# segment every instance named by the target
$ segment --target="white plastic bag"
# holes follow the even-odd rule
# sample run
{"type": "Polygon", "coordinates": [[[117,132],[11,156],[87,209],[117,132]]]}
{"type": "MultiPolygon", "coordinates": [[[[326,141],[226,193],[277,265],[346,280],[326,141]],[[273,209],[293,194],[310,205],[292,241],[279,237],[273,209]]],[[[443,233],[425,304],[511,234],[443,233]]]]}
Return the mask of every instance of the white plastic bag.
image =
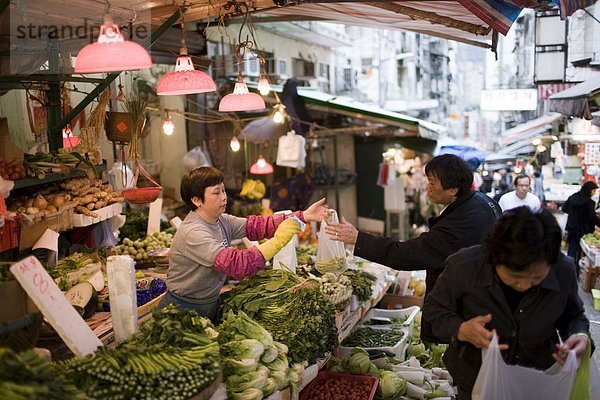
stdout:
{"type": "Polygon", "coordinates": [[[533,399],[556,400],[569,400],[578,366],[576,355],[574,351],[570,351],[563,366],[556,364],[545,371],[514,365],[507,365],[503,359],[498,346],[498,339],[495,334],[489,348],[482,350],[482,364],[473,389],[472,400],[529,400],[533,399]]]}
{"type": "Polygon", "coordinates": [[[305,150],[305,137],[298,135],[292,130],[285,135],[280,137],[278,141],[278,148],[276,164],[283,167],[302,168],[305,166],[306,151],[305,150]]]}
{"type": "Polygon", "coordinates": [[[325,231],[328,221],[331,223],[340,223],[336,211],[332,211],[328,219],[322,221],[320,229],[317,235],[318,237],[318,244],[315,267],[322,274],[329,272],[336,273],[340,273],[347,269],[346,253],[345,252],[344,243],[340,241],[334,241],[330,239],[325,231]]]}
{"type": "MultiPolygon", "coordinates": [[[[298,235],[294,235],[290,241],[275,255],[272,262],[273,266],[273,269],[283,269],[295,273],[297,265],[297,258],[296,249],[298,241],[297,236],[298,235]]],[[[278,212],[274,214],[279,214],[281,213],[286,214],[291,213],[290,209],[285,211],[278,212]]]]}

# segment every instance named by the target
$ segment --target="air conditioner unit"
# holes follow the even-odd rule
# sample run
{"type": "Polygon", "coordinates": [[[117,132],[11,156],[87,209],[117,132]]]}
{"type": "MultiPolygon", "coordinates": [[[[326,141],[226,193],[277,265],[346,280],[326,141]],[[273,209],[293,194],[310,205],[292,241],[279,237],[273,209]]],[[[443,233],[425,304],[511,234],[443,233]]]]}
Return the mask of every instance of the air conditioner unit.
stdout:
{"type": "Polygon", "coordinates": [[[282,58],[276,58],[275,61],[275,75],[276,75],[282,78],[287,78],[288,74],[287,70],[288,66],[287,60],[282,58]]]}
{"type": "MultiPolygon", "coordinates": [[[[260,64],[258,59],[255,55],[246,53],[243,60],[241,67],[241,74],[244,76],[258,77],[261,73],[260,68],[260,64]]],[[[237,75],[239,66],[236,59],[233,63],[233,71],[235,75],[237,75]]]]}

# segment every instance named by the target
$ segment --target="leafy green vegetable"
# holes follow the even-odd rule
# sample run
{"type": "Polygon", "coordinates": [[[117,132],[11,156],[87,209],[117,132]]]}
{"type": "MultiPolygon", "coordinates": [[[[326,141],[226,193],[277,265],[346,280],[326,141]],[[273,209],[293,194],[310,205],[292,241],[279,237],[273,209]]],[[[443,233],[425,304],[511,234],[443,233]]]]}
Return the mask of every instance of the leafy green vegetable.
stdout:
{"type": "Polygon", "coordinates": [[[236,392],[242,392],[250,388],[256,388],[260,389],[265,386],[268,375],[264,370],[256,370],[258,371],[251,372],[241,375],[233,375],[228,377],[225,382],[227,386],[231,391],[236,392]]]}
{"type": "Polygon", "coordinates": [[[228,394],[228,398],[231,400],[262,400],[264,395],[261,389],[253,388],[249,388],[241,392],[237,392],[239,393],[233,392],[228,394]]]}
{"type": "Polygon", "coordinates": [[[221,354],[223,357],[227,357],[239,359],[253,359],[257,361],[260,359],[265,349],[262,343],[255,339],[245,339],[228,342],[221,345],[221,354]]]}
{"type": "Polygon", "coordinates": [[[406,392],[407,385],[407,381],[399,377],[394,372],[390,371],[382,370],[379,376],[379,384],[377,390],[377,396],[382,400],[400,400],[406,392]]]}

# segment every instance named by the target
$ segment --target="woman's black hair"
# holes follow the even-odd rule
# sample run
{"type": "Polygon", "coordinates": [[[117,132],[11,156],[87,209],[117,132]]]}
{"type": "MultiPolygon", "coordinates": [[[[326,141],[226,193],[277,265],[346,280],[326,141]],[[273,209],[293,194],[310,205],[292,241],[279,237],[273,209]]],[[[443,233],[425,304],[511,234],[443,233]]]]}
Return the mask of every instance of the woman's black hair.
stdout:
{"type": "Polygon", "coordinates": [[[220,184],[224,182],[224,175],[218,168],[204,166],[202,167],[198,167],[190,171],[183,176],[180,187],[180,194],[183,201],[191,210],[195,210],[197,207],[192,201],[193,197],[197,197],[202,201],[204,201],[204,197],[205,189],[220,184]]]}
{"type": "Polygon", "coordinates": [[[442,188],[446,190],[455,188],[457,191],[456,197],[460,197],[467,194],[471,190],[473,182],[473,175],[466,162],[456,155],[448,154],[433,157],[425,166],[425,174],[436,178],[440,181],[442,188]]]}
{"type": "Polygon", "coordinates": [[[588,181],[583,184],[580,190],[584,195],[591,198],[592,196],[592,191],[596,189],[598,189],[598,185],[595,183],[591,181],[588,181]]]}
{"type": "Polygon", "coordinates": [[[532,212],[526,205],[505,212],[495,226],[491,234],[486,241],[486,249],[488,262],[494,266],[503,265],[513,270],[522,271],[533,263],[545,261],[549,264],[555,263],[559,256],[562,237],[561,230],[554,216],[547,210],[543,209],[537,212],[532,212]]]}

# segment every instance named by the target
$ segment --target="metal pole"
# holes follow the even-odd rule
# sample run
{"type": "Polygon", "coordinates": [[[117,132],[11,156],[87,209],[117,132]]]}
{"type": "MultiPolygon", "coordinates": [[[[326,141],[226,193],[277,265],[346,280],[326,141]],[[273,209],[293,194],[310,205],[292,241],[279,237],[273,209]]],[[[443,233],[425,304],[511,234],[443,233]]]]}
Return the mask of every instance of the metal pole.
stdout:
{"type": "Polygon", "coordinates": [[[338,152],[337,141],[337,135],[333,135],[333,145],[334,167],[334,178],[335,194],[336,208],[339,216],[341,216],[339,196],[339,186],[338,163],[338,155],[337,150],[338,152]]]}

